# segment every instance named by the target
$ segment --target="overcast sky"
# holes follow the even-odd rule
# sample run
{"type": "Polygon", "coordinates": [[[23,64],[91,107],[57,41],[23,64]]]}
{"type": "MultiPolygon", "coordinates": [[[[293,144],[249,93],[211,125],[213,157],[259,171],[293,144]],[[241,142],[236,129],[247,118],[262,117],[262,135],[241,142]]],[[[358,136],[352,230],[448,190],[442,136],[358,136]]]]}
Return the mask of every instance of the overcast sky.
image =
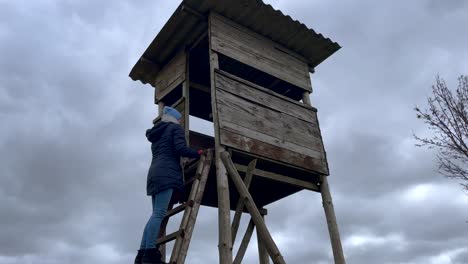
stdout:
{"type": "MultiPolygon", "coordinates": [[[[150,213],[151,203],[145,192],[146,176],[150,159],[150,147],[143,134],[157,113],[151,86],[131,81],[127,74],[180,2],[169,0],[118,1],[0,0],[0,264],[108,263],[113,264],[131,263],[138,248],[143,227],[150,213]]],[[[433,152],[415,147],[412,134],[428,135],[424,125],[416,120],[412,107],[423,106],[438,73],[454,88],[457,76],[468,73],[468,2],[463,0],[416,0],[406,1],[344,0],[269,0],[270,4],[341,44],[343,48],[317,68],[312,77],[314,89],[311,102],[319,109],[319,117],[331,172],[329,180],[347,262],[357,264],[393,263],[422,264],[468,264],[468,197],[457,183],[437,174],[433,152]]],[[[273,236],[288,263],[332,263],[331,249],[319,193],[303,191],[269,206],[267,221],[273,236]]],[[[188,258],[187,264],[217,263],[217,212],[209,208],[201,208],[188,258]]],[[[257,263],[255,241],[248,251],[245,263],[257,263]]],[[[194,123],[195,130],[206,131],[202,124],[194,123]]]]}

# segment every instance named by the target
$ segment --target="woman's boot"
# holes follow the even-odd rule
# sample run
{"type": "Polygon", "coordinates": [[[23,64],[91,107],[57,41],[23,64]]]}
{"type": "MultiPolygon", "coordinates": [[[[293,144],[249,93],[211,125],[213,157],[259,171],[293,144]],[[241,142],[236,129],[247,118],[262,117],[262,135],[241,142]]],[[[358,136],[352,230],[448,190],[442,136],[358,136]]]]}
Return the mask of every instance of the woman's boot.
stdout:
{"type": "Polygon", "coordinates": [[[142,260],[145,250],[143,249],[139,249],[141,250],[138,250],[137,256],[135,258],[134,264],[142,264],[142,260]]]}
{"type": "Polygon", "coordinates": [[[152,249],[147,249],[146,248],[145,253],[142,259],[142,264],[167,264],[161,260],[162,256],[159,250],[159,248],[150,248],[152,249]]]}

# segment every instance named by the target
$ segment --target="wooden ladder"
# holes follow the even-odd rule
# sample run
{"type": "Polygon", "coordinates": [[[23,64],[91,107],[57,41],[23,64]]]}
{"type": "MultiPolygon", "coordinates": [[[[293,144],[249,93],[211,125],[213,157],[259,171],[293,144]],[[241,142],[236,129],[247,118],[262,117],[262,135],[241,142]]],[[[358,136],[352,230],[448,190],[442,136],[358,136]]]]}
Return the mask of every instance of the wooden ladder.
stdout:
{"type": "Polygon", "coordinates": [[[161,230],[156,245],[160,247],[163,258],[165,258],[165,244],[171,241],[175,240],[175,242],[169,263],[172,264],[183,264],[185,261],[196,220],[203,196],[206,184],[211,167],[213,158],[213,150],[208,150],[200,159],[196,168],[195,176],[185,182],[184,186],[193,185],[187,201],[175,208],[171,205],[161,225],[161,230]],[[171,217],[183,211],[184,213],[181,222],[179,230],[167,235],[164,235],[170,217],[171,217]]]}

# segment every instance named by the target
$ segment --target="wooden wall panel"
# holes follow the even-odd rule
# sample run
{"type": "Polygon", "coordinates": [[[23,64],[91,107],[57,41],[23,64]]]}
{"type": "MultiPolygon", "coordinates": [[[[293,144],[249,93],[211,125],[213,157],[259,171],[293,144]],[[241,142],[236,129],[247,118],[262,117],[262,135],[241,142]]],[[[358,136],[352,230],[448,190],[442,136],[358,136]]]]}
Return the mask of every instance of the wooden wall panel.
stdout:
{"type": "Polygon", "coordinates": [[[183,82],[186,77],[186,54],[184,50],[180,51],[173,59],[166,64],[160,72],[156,75],[154,86],[156,87],[155,96],[155,100],[163,98],[166,95],[173,89],[183,82]]]}
{"type": "Polygon", "coordinates": [[[319,128],[317,122],[316,112],[312,108],[300,106],[292,102],[280,99],[274,95],[258,88],[238,81],[217,70],[215,74],[216,96],[216,104],[218,112],[221,144],[272,159],[328,175],[328,170],[323,149],[323,145],[319,128]]]}
{"type": "Polygon", "coordinates": [[[249,65],[283,80],[302,88],[307,91],[312,91],[309,73],[309,69],[306,63],[298,58],[298,55],[292,56],[293,52],[266,38],[261,35],[241,26],[234,22],[212,12],[212,17],[210,27],[211,45],[212,49],[225,55],[235,59],[245,64],[249,65]]]}

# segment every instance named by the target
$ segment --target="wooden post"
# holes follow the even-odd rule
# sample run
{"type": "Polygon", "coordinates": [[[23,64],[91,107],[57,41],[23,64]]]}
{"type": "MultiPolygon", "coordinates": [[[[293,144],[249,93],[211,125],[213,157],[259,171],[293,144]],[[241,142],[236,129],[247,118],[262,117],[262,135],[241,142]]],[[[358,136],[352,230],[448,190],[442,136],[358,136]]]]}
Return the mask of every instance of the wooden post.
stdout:
{"type": "Polygon", "coordinates": [[[240,195],[241,199],[244,199],[245,206],[251,215],[257,229],[257,233],[259,234],[261,238],[264,242],[268,252],[270,256],[275,264],[286,264],[283,258],[271,236],[266,226],[260,213],[253,200],[253,199],[233,163],[228,152],[225,151],[221,153],[221,158],[228,172],[240,195]]]}
{"type": "Polygon", "coordinates": [[[158,103],[158,115],[161,117],[163,113],[163,109],[165,105],[164,102],[160,101],[158,103]]]}
{"type": "MultiPolygon", "coordinates": [[[[259,264],[270,264],[268,252],[267,252],[262,240],[260,237],[260,235],[258,233],[258,228],[257,230],[257,240],[259,255],[259,264]]],[[[263,220],[265,220],[266,210],[265,208],[265,214],[262,214],[263,220]]]]}
{"type": "Polygon", "coordinates": [[[189,61],[190,59],[188,47],[185,51],[186,53],[186,73],[185,80],[183,83],[182,91],[182,95],[184,98],[184,117],[183,115],[184,121],[184,125],[185,135],[188,147],[189,145],[190,147],[189,136],[189,118],[190,112],[189,114],[190,102],[189,94],[190,84],[189,61]]]}
{"type": "Polygon", "coordinates": [[[333,252],[334,258],[336,264],[346,264],[344,256],[341,242],[337,223],[335,214],[330,191],[328,181],[326,176],[321,176],[321,194],[326,218],[333,252]]]}
{"type": "MultiPolygon", "coordinates": [[[[217,107],[216,103],[215,74],[215,69],[219,68],[218,54],[211,49],[211,23],[209,23],[209,44],[211,85],[211,99],[215,137],[215,155],[218,203],[218,218],[219,242],[218,246],[219,250],[219,264],[232,264],[232,240],[231,229],[230,212],[229,189],[226,169],[222,161],[220,155],[225,149],[220,145],[219,126],[217,107]]],[[[213,18],[210,13],[209,19],[213,18]]]]}
{"type": "MultiPolygon", "coordinates": [[[[320,190],[322,198],[323,205],[327,222],[334,258],[335,264],[346,264],[345,260],[338,228],[337,222],[331,195],[328,182],[327,176],[320,176],[321,181],[320,190]]],[[[311,106],[309,92],[304,92],[303,96],[303,100],[304,104],[311,106]]]]}

